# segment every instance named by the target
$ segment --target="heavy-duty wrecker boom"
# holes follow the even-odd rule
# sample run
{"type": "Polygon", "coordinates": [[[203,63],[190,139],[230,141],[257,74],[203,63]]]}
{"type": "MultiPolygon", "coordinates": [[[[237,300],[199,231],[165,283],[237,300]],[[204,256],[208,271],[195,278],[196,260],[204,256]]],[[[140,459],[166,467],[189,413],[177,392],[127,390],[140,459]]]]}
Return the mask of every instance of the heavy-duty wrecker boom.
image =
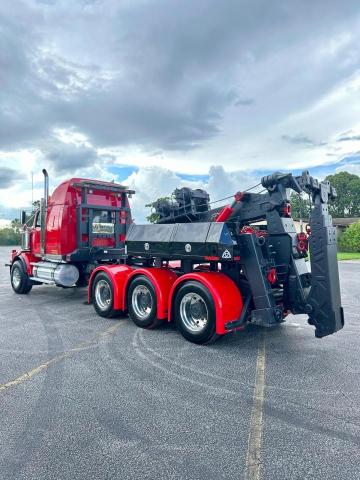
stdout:
{"type": "Polygon", "coordinates": [[[173,321],[186,339],[196,343],[206,343],[223,334],[242,329],[249,323],[270,327],[283,322],[288,314],[306,314],[318,338],[334,333],[345,325],[341,304],[337,257],[336,234],[328,209],[328,202],[337,196],[329,182],[320,182],[305,172],[300,176],[279,172],[261,178],[262,193],[238,192],[234,195],[232,204],[211,210],[208,195],[204,190],[176,189],[171,200],[162,198],[154,203],[157,223],[136,226],[132,221],[128,198],[133,192],[120,185],[92,180],[74,179],[62,183],[49,199],[47,174],[45,170],[45,195],[31,227],[24,226],[22,250],[12,252],[10,267],[12,287],[16,293],[28,293],[34,284],[50,283],[65,287],[88,283],[88,298],[100,316],[108,317],[127,313],[137,326],[144,328],[153,328],[163,321],[173,321]],[[307,192],[312,202],[309,224],[304,232],[297,232],[291,214],[289,195],[291,189],[298,193],[307,192]]]}

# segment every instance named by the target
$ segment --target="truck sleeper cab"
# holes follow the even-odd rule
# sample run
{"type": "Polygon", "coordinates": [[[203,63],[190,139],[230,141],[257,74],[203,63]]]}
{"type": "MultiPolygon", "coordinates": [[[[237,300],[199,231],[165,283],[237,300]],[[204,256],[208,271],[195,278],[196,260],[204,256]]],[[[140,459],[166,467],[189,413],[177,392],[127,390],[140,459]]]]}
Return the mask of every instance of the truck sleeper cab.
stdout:
{"type": "Polygon", "coordinates": [[[13,250],[10,263],[11,284],[16,293],[28,293],[34,285],[44,284],[53,284],[64,287],[70,287],[74,285],[82,286],[86,284],[93,268],[104,262],[115,262],[124,256],[125,250],[124,244],[127,227],[132,221],[128,198],[134,192],[119,184],[78,178],[72,178],[60,184],[49,197],[48,173],[44,169],[44,197],[41,202],[40,210],[36,210],[31,227],[24,224],[22,235],[22,246],[20,250],[13,250]]]}

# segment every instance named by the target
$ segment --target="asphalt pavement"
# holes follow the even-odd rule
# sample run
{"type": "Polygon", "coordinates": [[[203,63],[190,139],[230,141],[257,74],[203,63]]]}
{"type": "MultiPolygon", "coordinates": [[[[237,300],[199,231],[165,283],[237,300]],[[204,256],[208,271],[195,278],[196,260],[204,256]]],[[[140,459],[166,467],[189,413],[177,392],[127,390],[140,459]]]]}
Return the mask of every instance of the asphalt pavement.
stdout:
{"type": "Polygon", "coordinates": [[[86,289],[65,289],[48,286],[34,287],[29,295],[14,295],[9,284],[9,272],[3,265],[8,258],[9,247],[0,247],[0,478],[4,480],[97,479],[325,479],[358,480],[360,476],[360,337],[360,262],[344,262],[339,265],[346,325],[342,331],[320,340],[315,338],[313,327],[307,325],[305,316],[290,316],[285,324],[270,330],[251,326],[241,333],[227,335],[210,346],[198,346],[187,342],[169,325],[150,331],[138,329],[128,318],[107,320],[96,316],[92,306],[86,305],[86,289]]]}

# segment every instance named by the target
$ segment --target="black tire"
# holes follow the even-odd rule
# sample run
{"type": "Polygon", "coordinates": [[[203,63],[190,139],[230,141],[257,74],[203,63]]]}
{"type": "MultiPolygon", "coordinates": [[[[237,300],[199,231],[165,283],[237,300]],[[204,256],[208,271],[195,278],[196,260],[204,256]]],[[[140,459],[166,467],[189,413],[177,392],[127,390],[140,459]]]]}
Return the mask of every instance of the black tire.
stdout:
{"type": "Polygon", "coordinates": [[[177,291],[174,303],[174,314],[177,327],[184,338],[189,341],[198,344],[204,344],[213,342],[217,338],[216,331],[216,312],[213,299],[208,289],[200,283],[195,281],[187,281],[177,291]]]}
{"type": "Polygon", "coordinates": [[[157,299],[155,289],[151,281],[145,276],[142,275],[134,278],[128,289],[127,301],[129,316],[130,318],[138,327],[148,329],[153,329],[162,323],[162,321],[157,319],[157,299]]]}
{"type": "Polygon", "coordinates": [[[16,260],[12,265],[10,274],[11,280],[11,286],[15,293],[20,294],[25,294],[29,293],[33,286],[31,281],[22,262],[20,260],[16,260]]]}
{"type": "Polygon", "coordinates": [[[108,275],[104,272],[99,272],[95,277],[92,283],[91,290],[91,296],[93,305],[95,310],[99,316],[106,318],[111,318],[117,315],[119,315],[119,311],[114,309],[114,291],[112,282],[108,275]]]}

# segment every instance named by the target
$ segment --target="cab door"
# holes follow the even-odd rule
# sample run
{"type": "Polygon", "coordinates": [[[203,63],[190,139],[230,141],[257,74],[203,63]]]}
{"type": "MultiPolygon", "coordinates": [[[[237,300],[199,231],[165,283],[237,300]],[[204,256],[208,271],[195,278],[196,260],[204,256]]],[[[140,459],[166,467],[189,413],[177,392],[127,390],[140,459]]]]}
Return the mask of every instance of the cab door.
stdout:
{"type": "Polygon", "coordinates": [[[37,255],[41,255],[41,219],[40,210],[37,210],[35,214],[32,231],[31,232],[31,246],[33,254],[37,255]]]}

